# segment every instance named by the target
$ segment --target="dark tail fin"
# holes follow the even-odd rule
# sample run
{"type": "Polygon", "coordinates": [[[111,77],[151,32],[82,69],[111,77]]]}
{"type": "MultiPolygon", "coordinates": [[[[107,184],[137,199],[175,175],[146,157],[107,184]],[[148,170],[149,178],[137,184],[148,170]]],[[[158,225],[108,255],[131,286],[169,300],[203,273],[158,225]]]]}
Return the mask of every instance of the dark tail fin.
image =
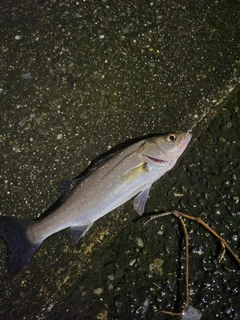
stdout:
{"type": "Polygon", "coordinates": [[[10,217],[0,216],[0,237],[3,239],[7,246],[7,265],[8,273],[12,276],[14,276],[22,270],[27,263],[31,257],[37,250],[41,244],[32,244],[28,239],[26,233],[27,227],[33,222],[29,221],[25,221],[17,219],[18,218],[10,217]]]}

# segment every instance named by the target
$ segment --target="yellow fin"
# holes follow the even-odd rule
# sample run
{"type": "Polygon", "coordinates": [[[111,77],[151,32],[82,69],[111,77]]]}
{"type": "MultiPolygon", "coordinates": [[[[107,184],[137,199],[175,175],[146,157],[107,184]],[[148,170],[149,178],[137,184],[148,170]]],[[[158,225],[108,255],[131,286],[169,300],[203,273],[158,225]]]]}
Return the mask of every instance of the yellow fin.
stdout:
{"type": "Polygon", "coordinates": [[[125,183],[127,181],[129,182],[137,179],[141,177],[141,175],[142,175],[148,171],[147,164],[145,161],[144,163],[143,163],[129,171],[123,175],[122,179],[125,183]]]}

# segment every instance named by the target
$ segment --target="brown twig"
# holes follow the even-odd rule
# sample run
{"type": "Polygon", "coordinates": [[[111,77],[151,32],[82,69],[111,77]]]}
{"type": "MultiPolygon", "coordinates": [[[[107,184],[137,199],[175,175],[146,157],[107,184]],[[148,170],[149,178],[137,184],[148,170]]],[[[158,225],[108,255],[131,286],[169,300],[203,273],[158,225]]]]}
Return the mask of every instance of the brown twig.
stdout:
{"type": "Polygon", "coordinates": [[[193,220],[200,224],[204,227],[211,233],[220,241],[222,248],[222,253],[219,259],[220,263],[224,256],[227,248],[227,249],[232,255],[236,261],[240,264],[240,260],[228,244],[225,239],[224,239],[215,231],[207,224],[201,219],[201,218],[188,215],[174,210],[173,213],[175,216],[179,215],[187,219],[193,220]]]}
{"type": "Polygon", "coordinates": [[[186,247],[186,251],[185,256],[186,260],[185,273],[185,300],[183,308],[180,312],[173,312],[165,310],[160,310],[155,314],[157,315],[161,313],[162,313],[174,316],[181,316],[185,311],[188,306],[189,302],[189,292],[188,288],[189,284],[189,267],[188,262],[189,258],[188,239],[188,234],[183,218],[184,218],[195,221],[200,224],[204,227],[211,233],[220,241],[222,248],[222,252],[220,256],[219,261],[221,261],[225,254],[227,247],[227,249],[232,255],[236,261],[240,264],[240,260],[231,248],[227,243],[225,239],[224,239],[217,233],[207,224],[200,218],[196,217],[175,210],[171,211],[157,214],[151,216],[147,222],[145,222],[144,226],[152,220],[154,219],[172,214],[179,219],[182,225],[184,231],[186,247]]]}

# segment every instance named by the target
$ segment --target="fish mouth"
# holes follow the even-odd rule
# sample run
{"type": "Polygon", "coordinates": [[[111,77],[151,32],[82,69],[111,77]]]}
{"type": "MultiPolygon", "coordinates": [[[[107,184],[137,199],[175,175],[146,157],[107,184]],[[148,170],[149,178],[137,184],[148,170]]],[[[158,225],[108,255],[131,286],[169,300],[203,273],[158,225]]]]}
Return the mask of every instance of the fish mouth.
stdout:
{"type": "Polygon", "coordinates": [[[147,158],[154,162],[159,163],[164,163],[169,162],[161,159],[160,159],[152,157],[147,155],[147,158]]]}
{"type": "Polygon", "coordinates": [[[185,136],[184,138],[180,143],[180,147],[184,149],[183,150],[186,148],[192,137],[192,135],[189,131],[185,136]]]}

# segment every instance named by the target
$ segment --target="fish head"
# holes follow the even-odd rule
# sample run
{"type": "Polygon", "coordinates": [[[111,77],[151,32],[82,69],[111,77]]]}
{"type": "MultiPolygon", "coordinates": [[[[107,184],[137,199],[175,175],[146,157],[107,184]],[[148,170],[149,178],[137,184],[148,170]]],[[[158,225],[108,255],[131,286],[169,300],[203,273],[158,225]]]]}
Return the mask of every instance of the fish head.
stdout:
{"type": "Polygon", "coordinates": [[[182,133],[171,133],[148,139],[143,147],[142,154],[143,160],[148,163],[156,164],[162,167],[164,166],[169,167],[168,170],[173,166],[186,148],[191,139],[192,135],[190,132],[184,132],[182,133]]]}

